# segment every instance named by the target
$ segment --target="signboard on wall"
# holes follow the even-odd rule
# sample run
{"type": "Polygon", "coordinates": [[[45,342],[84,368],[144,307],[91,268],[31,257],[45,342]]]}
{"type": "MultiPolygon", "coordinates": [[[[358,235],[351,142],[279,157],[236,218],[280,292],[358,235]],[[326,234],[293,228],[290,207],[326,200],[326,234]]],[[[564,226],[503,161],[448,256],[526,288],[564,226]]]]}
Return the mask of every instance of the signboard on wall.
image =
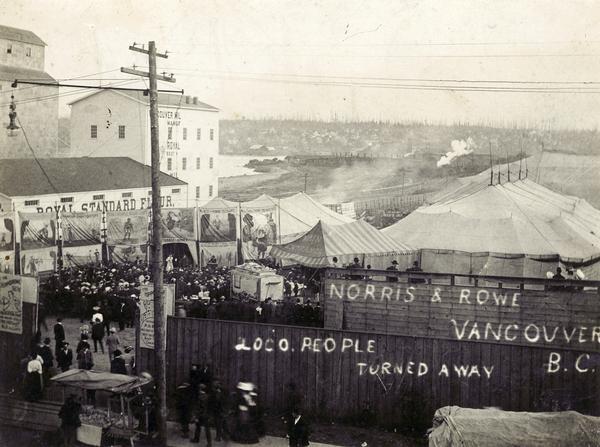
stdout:
{"type": "MultiPolygon", "coordinates": [[[[139,310],[139,342],[141,348],[154,349],[154,293],[152,285],[146,285],[141,287],[140,291],[139,310]]],[[[163,298],[166,310],[166,315],[173,315],[174,311],[175,293],[175,284],[163,285],[163,298]]]]}
{"type": "Polygon", "coordinates": [[[0,331],[18,334],[22,334],[23,328],[22,320],[23,318],[23,304],[21,279],[19,276],[4,274],[0,274],[0,331]]]}

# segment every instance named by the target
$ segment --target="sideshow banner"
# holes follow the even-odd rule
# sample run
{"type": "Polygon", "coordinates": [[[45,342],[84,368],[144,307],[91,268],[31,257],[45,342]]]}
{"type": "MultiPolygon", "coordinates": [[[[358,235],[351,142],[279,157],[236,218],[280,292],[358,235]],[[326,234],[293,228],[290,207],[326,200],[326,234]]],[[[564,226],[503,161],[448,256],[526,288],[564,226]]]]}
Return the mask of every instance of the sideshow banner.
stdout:
{"type": "Polygon", "coordinates": [[[101,252],[102,248],[101,244],[99,244],[74,247],[63,247],[62,253],[63,259],[63,265],[66,267],[81,267],[87,265],[100,265],[102,258],[101,252]]]}
{"type": "Polygon", "coordinates": [[[55,213],[25,213],[19,212],[20,222],[21,250],[38,249],[46,247],[51,247],[56,245],[56,217],[55,213]]]}
{"type": "Polygon", "coordinates": [[[147,210],[133,210],[135,211],[113,212],[109,211],[106,213],[107,223],[107,245],[137,245],[146,244],[148,240],[149,219],[149,214],[147,210]]]}
{"type": "Polygon", "coordinates": [[[43,248],[32,250],[22,250],[20,254],[21,256],[21,274],[25,275],[36,276],[41,272],[56,271],[57,265],[57,258],[58,256],[56,247],[50,247],[48,248],[43,248]]]}
{"type": "Polygon", "coordinates": [[[263,209],[246,209],[242,208],[241,213],[242,218],[241,227],[242,254],[244,261],[262,259],[266,258],[271,246],[277,242],[276,208],[274,206],[263,209]]]}
{"type": "Polygon", "coordinates": [[[0,252],[9,251],[14,251],[14,238],[15,234],[14,229],[14,218],[12,213],[0,213],[0,252]]]}
{"type": "Polygon", "coordinates": [[[22,296],[21,277],[13,275],[0,274],[0,331],[18,334],[22,334],[22,320],[23,316],[22,307],[22,296]]]}
{"type": "MultiPolygon", "coordinates": [[[[141,287],[140,292],[139,309],[140,347],[143,348],[154,349],[154,306],[153,285],[146,285],[141,287]]],[[[163,285],[163,303],[165,303],[166,315],[173,315],[174,311],[175,284],[163,285]]]]}
{"type": "Polygon", "coordinates": [[[121,263],[130,262],[134,262],[139,259],[140,260],[146,262],[147,254],[146,245],[119,245],[115,246],[109,246],[109,257],[112,262],[121,263]]]}
{"type": "Polygon", "coordinates": [[[162,209],[161,221],[162,235],[164,241],[195,241],[194,226],[194,208],[183,208],[181,209],[162,209]]]}
{"type": "Polygon", "coordinates": [[[0,251],[0,273],[10,274],[14,274],[14,251],[0,251]]]}
{"type": "Polygon", "coordinates": [[[236,218],[236,210],[232,208],[220,210],[212,209],[205,209],[199,208],[200,224],[199,238],[200,242],[216,243],[227,242],[232,242],[236,240],[237,225],[236,218]]]}
{"type": "Polygon", "coordinates": [[[60,219],[62,234],[63,247],[71,247],[93,245],[101,243],[101,222],[102,216],[100,212],[89,212],[67,213],[60,213],[60,219]]]}
{"type": "Polygon", "coordinates": [[[212,244],[206,243],[201,243],[201,251],[202,267],[206,266],[211,257],[214,256],[219,267],[232,267],[236,265],[236,257],[237,245],[235,241],[228,243],[216,243],[212,244]]]}

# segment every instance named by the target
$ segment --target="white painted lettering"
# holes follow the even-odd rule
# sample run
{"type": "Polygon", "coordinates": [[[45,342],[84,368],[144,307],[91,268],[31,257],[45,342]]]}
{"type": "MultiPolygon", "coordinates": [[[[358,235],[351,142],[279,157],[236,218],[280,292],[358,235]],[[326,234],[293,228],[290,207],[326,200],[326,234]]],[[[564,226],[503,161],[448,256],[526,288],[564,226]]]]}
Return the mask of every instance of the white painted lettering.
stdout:
{"type": "Polygon", "coordinates": [[[336,343],[334,339],[332,338],[326,338],[324,342],[324,350],[329,353],[330,352],[332,352],[336,347],[336,343]]]}
{"type": "Polygon", "coordinates": [[[353,340],[348,338],[343,338],[342,343],[342,347],[341,352],[345,352],[345,351],[353,346],[353,340]]]}
{"type": "Polygon", "coordinates": [[[404,301],[408,303],[409,302],[413,302],[415,297],[413,293],[411,293],[415,290],[415,286],[411,286],[406,289],[407,296],[409,297],[405,297],[404,301]]]}
{"type": "Polygon", "coordinates": [[[442,364],[442,366],[438,374],[438,376],[444,375],[447,377],[449,377],[449,372],[448,368],[446,364],[442,364]]]}
{"type": "Polygon", "coordinates": [[[406,370],[405,368],[406,373],[411,374],[413,374],[413,369],[414,363],[415,362],[409,361],[406,366],[406,370]]]}
{"type": "Polygon", "coordinates": [[[492,324],[488,322],[485,327],[485,337],[486,341],[489,338],[490,334],[497,340],[501,340],[502,324],[499,324],[496,332],[494,332],[492,324]]]}
{"type": "Polygon", "coordinates": [[[310,349],[311,345],[311,341],[310,337],[303,337],[302,342],[301,348],[301,352],[304,352],[305,349],[310,349]]]}
{"type": "MultiPolygon", "coordinates": [[[[545,341],[549,343],[553,341],[555,338],[559,328],[557,327],[555,327],[551,338],[548,337],[547,329],[546,326],[543,326],[543,332],[545,341]]],[[[599,331],[599,335],[600,337],[600,333],[599,331]]]]}
{"type": "Polygon", "coordinates": [[[469,320],[466,320],[463,325],[461,331],[459,331],[457,321],[453,319],[449,321],[453,324],[456,337],[460,340],[464,337],[466,328],[469,323],[469,320]]]}
{"type": "Polygon", "coordinates": [[[469,289],[461,289],[459,300],[459,304],[471,304],[469,301],[470,291],[469,289]]]}
{"type": "Polygon", "coordinates": [[[381,290],[381,301],[386,300],[390,301],[391,294],[393,290],[392,288],[387,286],[383,286],[381,290]]]}
{"type": "Polygon", "coordinates": [[[575,363],[575,367],[578,372],[583,373],[588,371],[589,369],[590,368],[585,368],[581,366],[580,362],[584,359],[589,360],[590,357],[589,354],[582,354],[578,356],[575,363]]]}
{"type": "Polygon", "coordinates": [[[540,331],[539,327],[532,323],[525,327],[524,333],[526,340],[530,342],[531,343],[536,343],[539,341],[540,335],[540,331]],[[533,335],[530,334],[530,329],[533,329],[533,335]]]}
{"type": "MultiPolygon", "coordinates": [[[[339,299],[343,299],[344,293],[344,284],[341,284],[341,290],[338,289],[336,285],[337,284],[332,283],[330,289],[330,295],[333,296],[334,296],[334,292],[336,294],[339,299]]],[[[143,198],[142,201],[144,200],[143,198]]]]}
{"type": "Polygon", "coordinates": [[[434,293],[431,300],[432,303],[437,302],[441,302],[441,297],[440,295],[441,289],[437,287],[434,289],[434,293]]]}
{"type": "Polygon", "coordinates": [[[427,374],[428,370],[428,366],[426,363],[420,362],[418,367],[418,371],[417,376],[419,377],[424,375],[427,374]]]}
{"type": "Polygon", "coordinates": [[[346,294],[347,298],[350,300],[355,300],[360,294],[360,287],[356,284],[351,284],[348,288],[346,294]],[[353,289],[356,291],[352,296],[351,291],[353,289]]]}
{"type": "Polygon", "coordinates": [[[484,372],[489,380],[489,378],[490,378],[494,368],[494,366],[490,366],[489,368],[485,366],[483,366],[484,372]]]}
{"type": "Polygon", "coordinates": [[[488,291],[484,289],[480,289],[477,293],[476,298],[478,305],[482,305],[486,304],[489,299],[490,296],[488,291]]]}
{"type": "Polygon", "coordinates": [[[551,352],[549,358],[547,366],[547,373],[553,373],[557,372],[560,368],[561,355],[560,354],[555,352],[551,352]]]}
{"type": "Polygon", "coordinates": [[[509,330],[514,329],[514,330],[518,330],[518,325],[514,324],[509,324],[511,325],[507,325],[505,329],[505,336],[504,338],[509,341],[514,341],[517,337],[516,335],[510,336],[509,335],[509,330]]]}
{"type": "Polygon", "coordinates": [[[583,326],[579,328],[579,335],[578,339],[579,343],[585,343],[588,341],[584,339],[585,334],[584,333],[587,329],[587,327],[583,327],[583,326]]]}
{"type": "Polygon", "coordinates": [[[365,292],[365,299],[366,301],[369,297],[370,298],[373,300],[375,300],[374,294],[375,290],[375,286],[372,284],[367,284],[365,292]]]}
{"type": "Polygon", "coordinates": [[[367,367],[368,366],[367,363],[357,363],[357,365],[359,368],[359,376],[362,376],[364,374],[367,367]]]}
{"type": "Polygon", "coordinates": [[[285,352],[289,350],[289,343],[287,339],[283,338],[284,339],[280,339],[278,343],[279,350],[285,352]]]}
{"type": "Polygon", "coordinates": [[[374,353],[375,351],[375,340],[368,340],[367,347],[367,352],[370,353],[374,353]]]}

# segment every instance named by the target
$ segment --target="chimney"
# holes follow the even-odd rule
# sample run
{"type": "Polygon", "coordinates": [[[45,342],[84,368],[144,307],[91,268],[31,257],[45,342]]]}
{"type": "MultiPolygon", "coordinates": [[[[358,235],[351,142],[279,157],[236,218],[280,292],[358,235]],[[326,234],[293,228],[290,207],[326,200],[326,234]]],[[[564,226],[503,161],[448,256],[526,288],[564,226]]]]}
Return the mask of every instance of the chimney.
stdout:
{"type": "Polygon", "coordinates": [[[190,96],[188,95],[186,95],[185,100],[186,104],[189,104],[190,102],[190,96]]]}
{"type": "Polygon", "coordinates": [[[197,97],[193,97],[193,104],[197,105],[198,103],[198,99],[197,97]]]}

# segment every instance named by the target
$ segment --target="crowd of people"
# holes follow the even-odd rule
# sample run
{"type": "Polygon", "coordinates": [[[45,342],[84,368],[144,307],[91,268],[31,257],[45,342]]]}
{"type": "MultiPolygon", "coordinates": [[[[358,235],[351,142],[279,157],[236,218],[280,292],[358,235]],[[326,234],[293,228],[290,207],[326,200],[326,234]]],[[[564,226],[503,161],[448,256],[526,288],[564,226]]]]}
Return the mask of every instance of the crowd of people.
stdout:
{"type": "MultiPolygon", "coordinates": [[[[312,326],[322,326],[323,320],[322,311],[318,302],[319,282],[318,274],[296,267],[276,270],[284,277],[284,300],[267,299],[261,303],[252,295],[245,293],[232,295],[230,289],[230,267],[220,267],[211,261],[205,267],[191,266],[176,266],[164,272],[164,283],[175,285],[175,298],[178,305],[184,307],[188,317],[312,326]]],[[[39,316],[41,325],[47,330],[46,316],[57,315],[79,318],[82,323],[95,313],[95,308],[102,308],[102,323],[108,337],[111,326],[117,326],[120,331],[133,325],[141,286],[151,284],[152,278],[150,269],[146,263],[138,261],[126,263],[65,268],[40,283],[40,307],[39,316]]],[[[91,323],[92,329],[95,322],[93,317],[91,323]]]]}
{"type": "MultiPolygon", "coordinates": [[[[266,432],[265,413],[261,403],[257,387],[251,382],[239,382],[232,393],[228,393],[219,379],[215,377],[209,364],[192,364],[187,381],[178,385],[175,394],[175,404],[176,414],[182,437],[190,438],[190,423],[195,423],[191,442],[199,442],[203,430],[208,447],[212,442],[211,427],[215,429],[216,441],[228,439],[241,444],[258,444],[266,432]]],[[[302,395],[293,383],[287,385],[285,400],[285,408],[282,418],[288,430],[289,445],[293,447],[304,447],[309,445],[310,427],[302,411],[302,395]]]]}

